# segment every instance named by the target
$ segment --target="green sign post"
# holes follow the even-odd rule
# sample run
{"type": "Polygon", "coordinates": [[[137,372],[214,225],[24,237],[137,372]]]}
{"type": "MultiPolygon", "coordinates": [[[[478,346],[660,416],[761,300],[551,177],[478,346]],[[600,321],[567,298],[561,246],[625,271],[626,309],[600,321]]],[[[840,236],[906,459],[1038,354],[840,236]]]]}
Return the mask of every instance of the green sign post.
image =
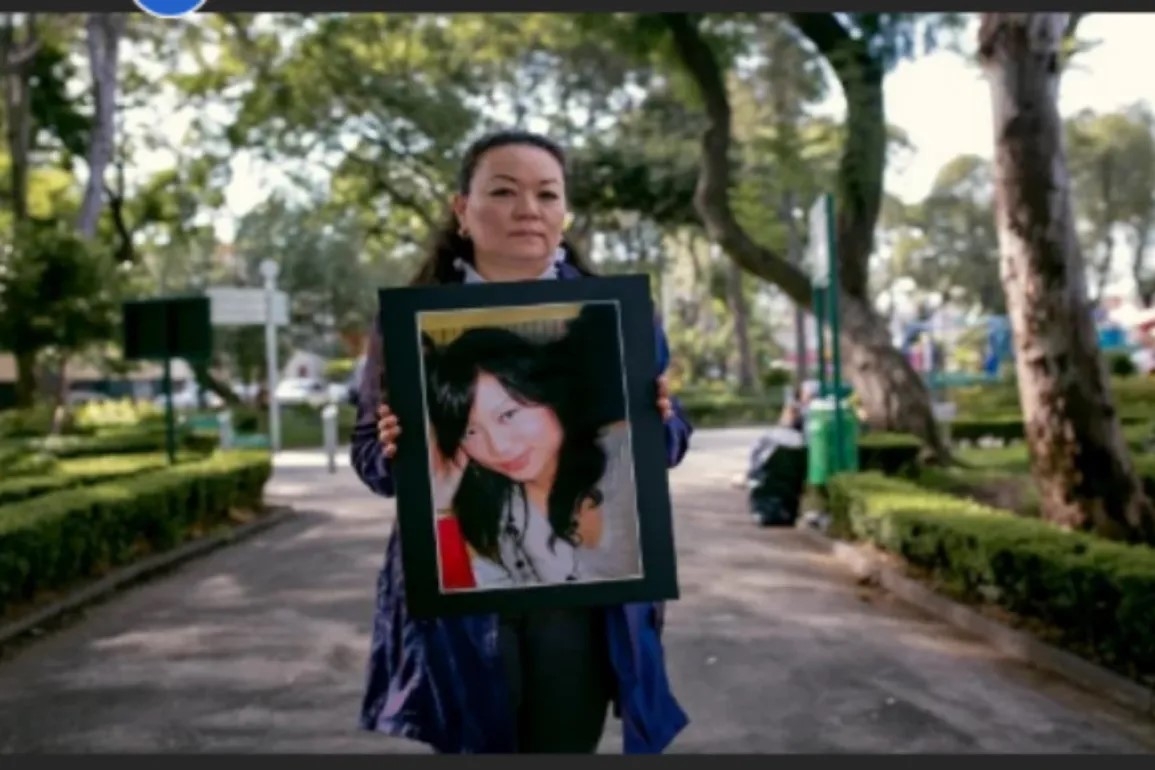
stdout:
{"type": "Polygon", "coordinates": [[[853,469],[854,461],[847,456],[848,427],[843,408],[844,390],[841,359],[839,297],[840,287],[837,253],[834,197],[826,192],[816,200],[809,212],[808,250],[811,269],[813,310],[816,321],[818,370],[821,397],[833,400],[833,439],[828,469],[830,473],[853,469]],[[828,375],[826,335],[827,326],[830,333],[830,370],[828,375]]]}
{"type": "Polygon", "coordinates": [[[176,462],[176,436],[172,389],[171,359],[182,358],[191,363],[210,362],[213,346],[209,298],[202,296],[170,296],[122,303],[124,360],[161,361],[163,368],[163,392],[165,396],[166,447],[170,465],[176,462]]]}

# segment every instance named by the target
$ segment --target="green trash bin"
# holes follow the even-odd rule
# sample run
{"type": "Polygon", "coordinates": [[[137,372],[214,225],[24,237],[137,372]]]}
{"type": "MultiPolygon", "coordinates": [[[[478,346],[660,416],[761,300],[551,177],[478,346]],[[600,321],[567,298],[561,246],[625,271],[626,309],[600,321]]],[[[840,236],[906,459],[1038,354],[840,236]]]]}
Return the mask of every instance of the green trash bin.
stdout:
{"type": "Polygon", "coordinates": [[[832,438],[832,428],[834,414],[833,405],[825,399],[815,398],[810,402],[807,413],[805,427],[807,450],[807,481],[812,486],[823,486],[831,474],[830,463],[832,456],[829,445],[832,438]]]}
{"type": "Polygon", "coordinates": [[[813,399],[810,405],[806,421],[808,460],[807,478],[809,485],[824,486],[835,471],[858,471],[858,420],[850,404],[844,400],[840,413],[836,412],[833,398],[813,399]]]}
{"type": "MultiPolygon", "coordinates": [[[[859,424],[856,412],[847,399],[842,403],[841,416],[841,430],[840,437],[841,461],[839,465],[839,472],[855,472],[859,470],[859,455],[858,451],[859,429],[859,424]]],[[[831,443],[832,447],[838,439],[832,435],[831,443]]],[[[832,433],[834,429],[834,421],[832,418],[831,423],[832,433]]]]}

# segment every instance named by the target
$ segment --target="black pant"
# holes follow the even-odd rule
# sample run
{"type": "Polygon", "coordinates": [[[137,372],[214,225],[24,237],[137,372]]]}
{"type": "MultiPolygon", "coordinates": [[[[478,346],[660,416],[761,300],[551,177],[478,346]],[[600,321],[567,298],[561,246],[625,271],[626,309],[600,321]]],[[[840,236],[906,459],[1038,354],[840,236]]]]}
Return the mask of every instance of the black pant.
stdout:
{"type": "Polygon", "coordinates": [[[499,641],[506,669],[518,731],[518,753],[595,753],[604,730],[608,709],[615,687],[601,612],[594,610],[550,610],[503,617],[499,629],[499,641]]]}

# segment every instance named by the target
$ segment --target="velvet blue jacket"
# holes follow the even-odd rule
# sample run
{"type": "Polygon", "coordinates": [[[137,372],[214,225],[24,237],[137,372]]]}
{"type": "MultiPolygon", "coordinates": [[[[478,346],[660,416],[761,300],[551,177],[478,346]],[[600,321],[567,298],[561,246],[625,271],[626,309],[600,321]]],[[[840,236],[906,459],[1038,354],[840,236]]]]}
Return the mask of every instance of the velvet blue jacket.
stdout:
{"type": "MultiPolygon", "coordinates": [[[[365,729],[421,741],[442,753],[512,753],[516,745],[515,725],[498,644],[498,617],[492,614],[418,619],[407,614],[399,535],[394,525],[376,587],[376,603],[366,689],[361,711],[361,725],[365,729]]],[[[673,695],[667,678],[661,635],[665,607],[652,603],[636,603],[605,608],[606,640],[617,682],[615,712],[623,722],[623,752],[629,754],[662,753],[689,722],[673,695]]],[[[376,427],[381,367],[380,340],[375,328],[371,334],[367,366],[363,376],[358,418],[352,435],[351,464],[360,478],[374,493],[392,498],[394,491],[389,462],[382,454],[376,427]]],[[[675,398],[673,416],[665,425],[668,466],[678,465],[687,450],[692,429],[675,398]]],[[[658,375],[666,370],[670,358],[668,344],[660,325],[655,325],[658,375]]],[[[582,273],[563,263],[557,278],[565,280],[582,278],[582,273]]]]}

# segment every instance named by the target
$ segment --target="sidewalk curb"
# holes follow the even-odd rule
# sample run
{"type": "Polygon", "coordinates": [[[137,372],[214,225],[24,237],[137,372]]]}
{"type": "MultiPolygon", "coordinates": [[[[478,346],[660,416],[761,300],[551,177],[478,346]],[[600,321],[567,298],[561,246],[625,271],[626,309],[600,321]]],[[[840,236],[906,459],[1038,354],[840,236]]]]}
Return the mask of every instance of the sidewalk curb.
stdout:
{"type": "Polygon", "coordinates": [[[292,518],[297,512],[289,506],[273,505],[269,512],[257,519],[224,531],[188,542],[168,551],[152,555],[117,570],[24,617],[0,626],[0,647],[61,616],[79,609],[111,594],[125,586],[225,546],[230,545],[257,534],[292,518]]]}
{"type": "Polygon", "coordinates": [[[1150,689],[1121,675],[985,616],[960,603],[946,597],[901,573],[856,545],[833,539],[815,530],[800,525],[797,530],[816,546],[844,564],[860,579],[868,579],[895,597],[973,636],[981,638],[1011,658],[1056,675],[1085,690],[1108,697],[1116,703],[1150,717],[1155,717],[1155,688],[1150,689]]]}

